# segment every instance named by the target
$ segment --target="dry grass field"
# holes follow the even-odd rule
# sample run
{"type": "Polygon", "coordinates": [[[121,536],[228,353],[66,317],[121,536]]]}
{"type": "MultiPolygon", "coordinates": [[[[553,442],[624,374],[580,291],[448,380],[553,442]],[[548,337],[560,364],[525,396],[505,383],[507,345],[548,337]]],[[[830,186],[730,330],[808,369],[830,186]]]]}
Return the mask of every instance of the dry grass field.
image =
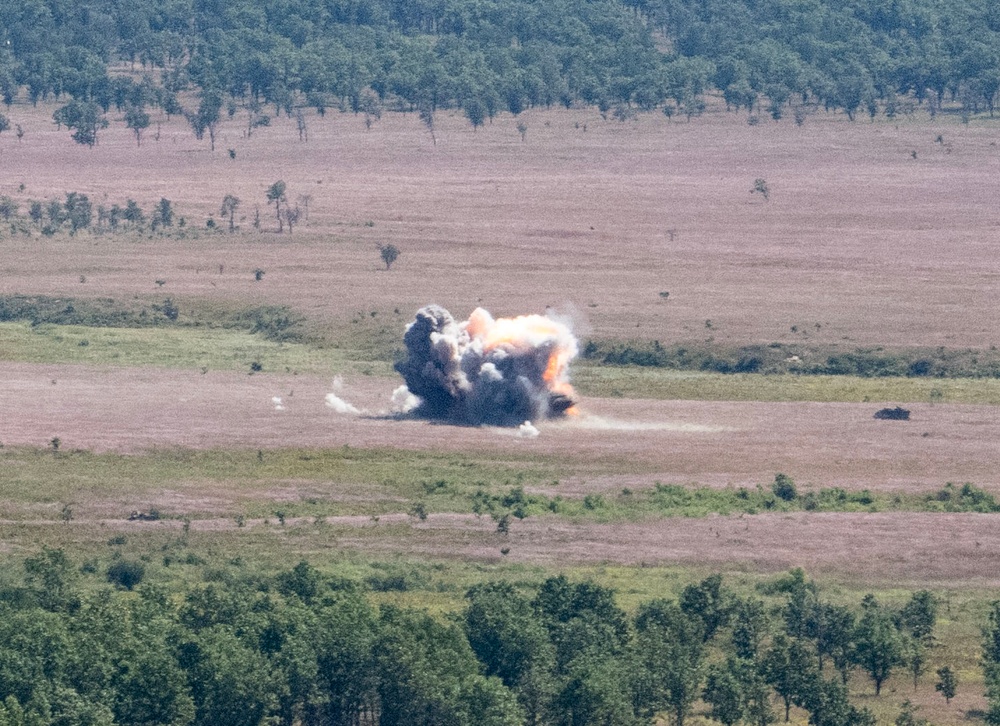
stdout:
{"type": "MultiPolygon", "coordinates": [[[[779,379],[657,380],[654,373],[622,373],[617,397],[584,396],[579,418],[541,425],[537,439],[505,430],[437,425],[388,415],[390,393],[399,382],[384,358],[365,360],[365,335],[397,336],[418,306],[438,302],[464,318],[478,304],[501,316],[555,309],[570,319],[580,337],[731,345],[804,342],[850,351],[860,346],[986,348],[1000,344],[1000,273],[995,256],[1000,244],[1000,125],[982,119],[966,125],[951,117],[850,122],[834,114],[749,126],[745,117],[714,110],[689,123],[649,114],[620,124],[591,110],[527,111],[524,140],[508,115],[476,131],[458,114],[438,114],[435,144],[414,114],[387,113],[368,130],[358,115],[308,116],[309,141],[299,142],[294,121],[283,117],[245,139],[239,117],[223,123],[214,153],[176,118],[148,131],[141,148],[119,120],[88,150],[51,124],[52,107],[15,106],[7,114],[25,129],[24,138],[0,137],[0,192],[22,203],[79,192],[106,206],[133,198],[149,211],[164,196],[185,220],[186,235],[0,236],[0,294],[176,302],[180,306],[286,304],[326,343],[276,344],[246,334],[182,331],[126,333],[12,323],[0,325],[0,442],[8,450],[45,449],[58,436],[66,472],[50,493],[22,499],[8,491],[1,496],[3,549],[13,551],[47,541],[89,547],[117,529],[150,534],[177,529],[179,522],[124,522],[128,509],[156,507],[175,520],[193,517],[192,532],[271,540],[262,522],[275,506],[324,498],[339,505],[379,490],[382,523],[363,515],[330,516],[321,532],[301,516],[302,532],[273,536],[274,551],[318,555],[335,551],[528,567],[671,566],[756,575],[798,566],[843,588],[954,588],[987,600],[997,592],[997,514],[912,512],[803,512],[611,521],[552,516],[528,517],[501,540],[492,521],[463,511],[434,511],[424,522],[406,514],[413,498],[364,479],[196,477],[103,485],[74,469],[72,450],[141,458],[151,451],[229,450],[249,455],[291,449],[388,449],[406,456],[455,457],[454,466],[521,468],[528,491],[574,499],[651,490],[657,483],[718,488],[769,486],[777,471],[790,474],[802,493],[829,487],[905,495],[928,494],[953,481],[1000,494],[1000,417],[995,381],[826,381],[812,394],[779,379]],[[279,235],[264,190],[280,178],[309,216],[291,234],[279,235]],[[236,235],[205,229],[227,193],[242,199],[236,235]],[[340,415],[323,403],[336,375],[344,376],[338,394],[362,412],[340,415]],[[909,422],[873,420],[875,409],[913,400],[909,422]],[[383,268],[376,245],[392,243],[402,252],[390,271],[383,268]],[[67,500],[77,508],[72,528],[56,527],[67,500]],[[767,180],[769,200],[751,192],[756,178],[767,180]],[[258,206],[262,230],[251,227],[258,206]]],[[[939,723],[958,723],[984,702],[966,692],[947,709],[926,686],[916,698],[939,723]]],[[[9,478],[19,465],[16,452],[3,461],[9,478]]],[[[605,372],[592,368],[580,374],[593,385],[605,372]]],[[[961,646],[974,649],[975,633],[963,631],[961,646]]]]}

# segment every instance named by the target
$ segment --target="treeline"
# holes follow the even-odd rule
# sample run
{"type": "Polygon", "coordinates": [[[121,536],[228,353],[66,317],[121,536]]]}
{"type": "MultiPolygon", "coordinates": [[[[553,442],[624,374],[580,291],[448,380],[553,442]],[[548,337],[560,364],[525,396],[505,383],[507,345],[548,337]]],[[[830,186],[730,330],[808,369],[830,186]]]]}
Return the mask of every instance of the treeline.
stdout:
{"type": "MultiPolygon", "coordinates": [[[[587,104],[624,113],[633,108],[695,115],[703,109],[705,93],[717,88],[731,108],[768,112],[775,118],[819,107],[848,113],[906,113],[925,101],[933,113],[946,98],[957,99],[966,113],[994,109],[1000,89],[1000,9],[985,0],[780,0],[764,3],[753,0],[550,0],[269,0],[259,3],[181,0],[169,3],[100,0],[71,4],[55,0],[0,0],[0,94],[8,105],[23,92],[32,102],[63,96],[121,110],[156,105],[169,114],[183,113],[177,94],[186,89],[200,90],[216,110],[223,96],[259,115],[261,104],[273,104],[278,112],[309,105],[323,111],[331,105],[369,113],[385,102],[412,109],[461,108],[475,125],[503,110],[518,113],[529,106],[587,104]],[[148,73],[139,81],[108,69],[126,63],[148,73]]],[[[197,123],[204,108],[186,110],[197,123]]]]}
{"type": "MultiPolygon", "coordinates": [[[[890,607],[868,594],[856,609],[832,603],[799,569],[769,582],[756,595],[738,596],[716,574],[685,588],[677,599],[651,599],[630,615],[617,606],[612,589],[553,576],[531,592],[502,581],[472,586],[460,614],[441,620],[419,610],[372,604],[371,592],[406,588],[406,576],[371,576],[366,582],[324,575],[304,562],[275,576],[250,575],[235,568],[213,572],[211,581],[172,593],[146,581],[145,565],[119,553],[104,570],[93,560],[79,567],[61,550],[46,549],[25,561],[23,581],[0,588],[0,724],[191,724],[249,726],[260,724],[490,725],[539,724],[616,726],[650,724],[659,713],[680,726],[698,709],[722,724],[770,724],[796,706],[806,710],[814,726],[856,726],[876,723],[870,711],[850,704],[847,685],[852,678],[870,678],[877,695],[889,677],[899,671],[917,683],[928,670],[939,603],[929,591],[915,592],[901,608],[890,607]]],[[[1000,604],[994,604],[983,651],[993,715],[1000,714],[995,688],[1000,667],[1000,604]]],[[[949,701],[959,687],[950,664],[936,668],[937,688],[949,701]]],[[[897,724],[923,723],[906,703],[897,724]]],[[[108,545],[126,544],[119,534],[108,545]]],[[[190,552],[184,562],[201,562],[190,552]]]]}

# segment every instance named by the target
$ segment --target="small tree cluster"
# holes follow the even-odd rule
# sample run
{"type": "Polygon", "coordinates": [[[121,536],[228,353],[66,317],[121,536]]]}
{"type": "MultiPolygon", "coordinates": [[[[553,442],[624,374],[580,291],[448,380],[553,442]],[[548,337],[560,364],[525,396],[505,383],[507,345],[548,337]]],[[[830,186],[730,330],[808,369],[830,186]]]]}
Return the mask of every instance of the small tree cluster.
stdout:
{"type": "Polygon", "coordinates": [[[0,197],[0,219],[10,223],[12,232],[30,235],[34,229],[49,237],[65,230],[72,236],[84,231],[97,234],[141,231],[145,230],[162,232],[175,225],[175,214],[173,204],[169,199],[161,198],[149,215],[143,209],[134,199],[127,199],[124,204],[100,205],[94,206],[86,194],[68,191],[64,199],[32,200],[28,202],[26,216],[22,217],[19,203],[8,197],[0,197]]]}

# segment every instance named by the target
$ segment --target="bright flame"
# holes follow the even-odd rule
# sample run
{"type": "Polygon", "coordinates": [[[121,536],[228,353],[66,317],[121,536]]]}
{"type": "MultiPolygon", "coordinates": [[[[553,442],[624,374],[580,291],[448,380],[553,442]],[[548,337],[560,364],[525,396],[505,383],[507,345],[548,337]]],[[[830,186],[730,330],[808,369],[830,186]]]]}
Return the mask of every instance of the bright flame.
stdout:
{"type": "MultiPolygon", "coordinates": [[[[498,349],[507,348],[517,351],[535,348],[540,349],[547,347],[549,351],[543,379],[551,391],[572,398],[576,395],[569,381],[569,362],[579,353],[576,340],[569,328],[564,324],[545,316],[534,314],[494,319],[489,312],[482,308],[476,308],[464,325],[465,330],[473,341],[478,341],[486,352],[498,349]]],[[[576,415],[575,405],[566,410],[567,414],[576,415]]]]}

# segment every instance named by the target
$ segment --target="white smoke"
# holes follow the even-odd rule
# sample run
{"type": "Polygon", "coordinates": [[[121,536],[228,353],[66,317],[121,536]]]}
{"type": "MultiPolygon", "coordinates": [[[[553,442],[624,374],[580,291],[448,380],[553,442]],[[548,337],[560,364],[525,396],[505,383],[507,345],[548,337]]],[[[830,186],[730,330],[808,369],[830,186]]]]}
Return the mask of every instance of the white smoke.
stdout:
{"type": "Polygon", "coordinates": [[[411,412],[420,405],[420,399],[409,391],[406,385],[401,385],[393,391],[391,398],[391,409],[393,413],[400,414],[406,414],[411,412]]]}
{"type": "Polygon", "coordinates": [[[526,421],[517,428],[517,436],[521,438],[528,438],[532,439],[538,437],[540,433],[539,429],[534,426],[530,421],[526,421]]]}
{"type": "Polygon", "coordinates": [[[345,415],[360,415],[362,411],[336,394],[344,389],[342,377],[338,375],[334,379],[332,384],[333,392],[328,393],[325,398],[326,405],[337,413],[345,415]]]}

